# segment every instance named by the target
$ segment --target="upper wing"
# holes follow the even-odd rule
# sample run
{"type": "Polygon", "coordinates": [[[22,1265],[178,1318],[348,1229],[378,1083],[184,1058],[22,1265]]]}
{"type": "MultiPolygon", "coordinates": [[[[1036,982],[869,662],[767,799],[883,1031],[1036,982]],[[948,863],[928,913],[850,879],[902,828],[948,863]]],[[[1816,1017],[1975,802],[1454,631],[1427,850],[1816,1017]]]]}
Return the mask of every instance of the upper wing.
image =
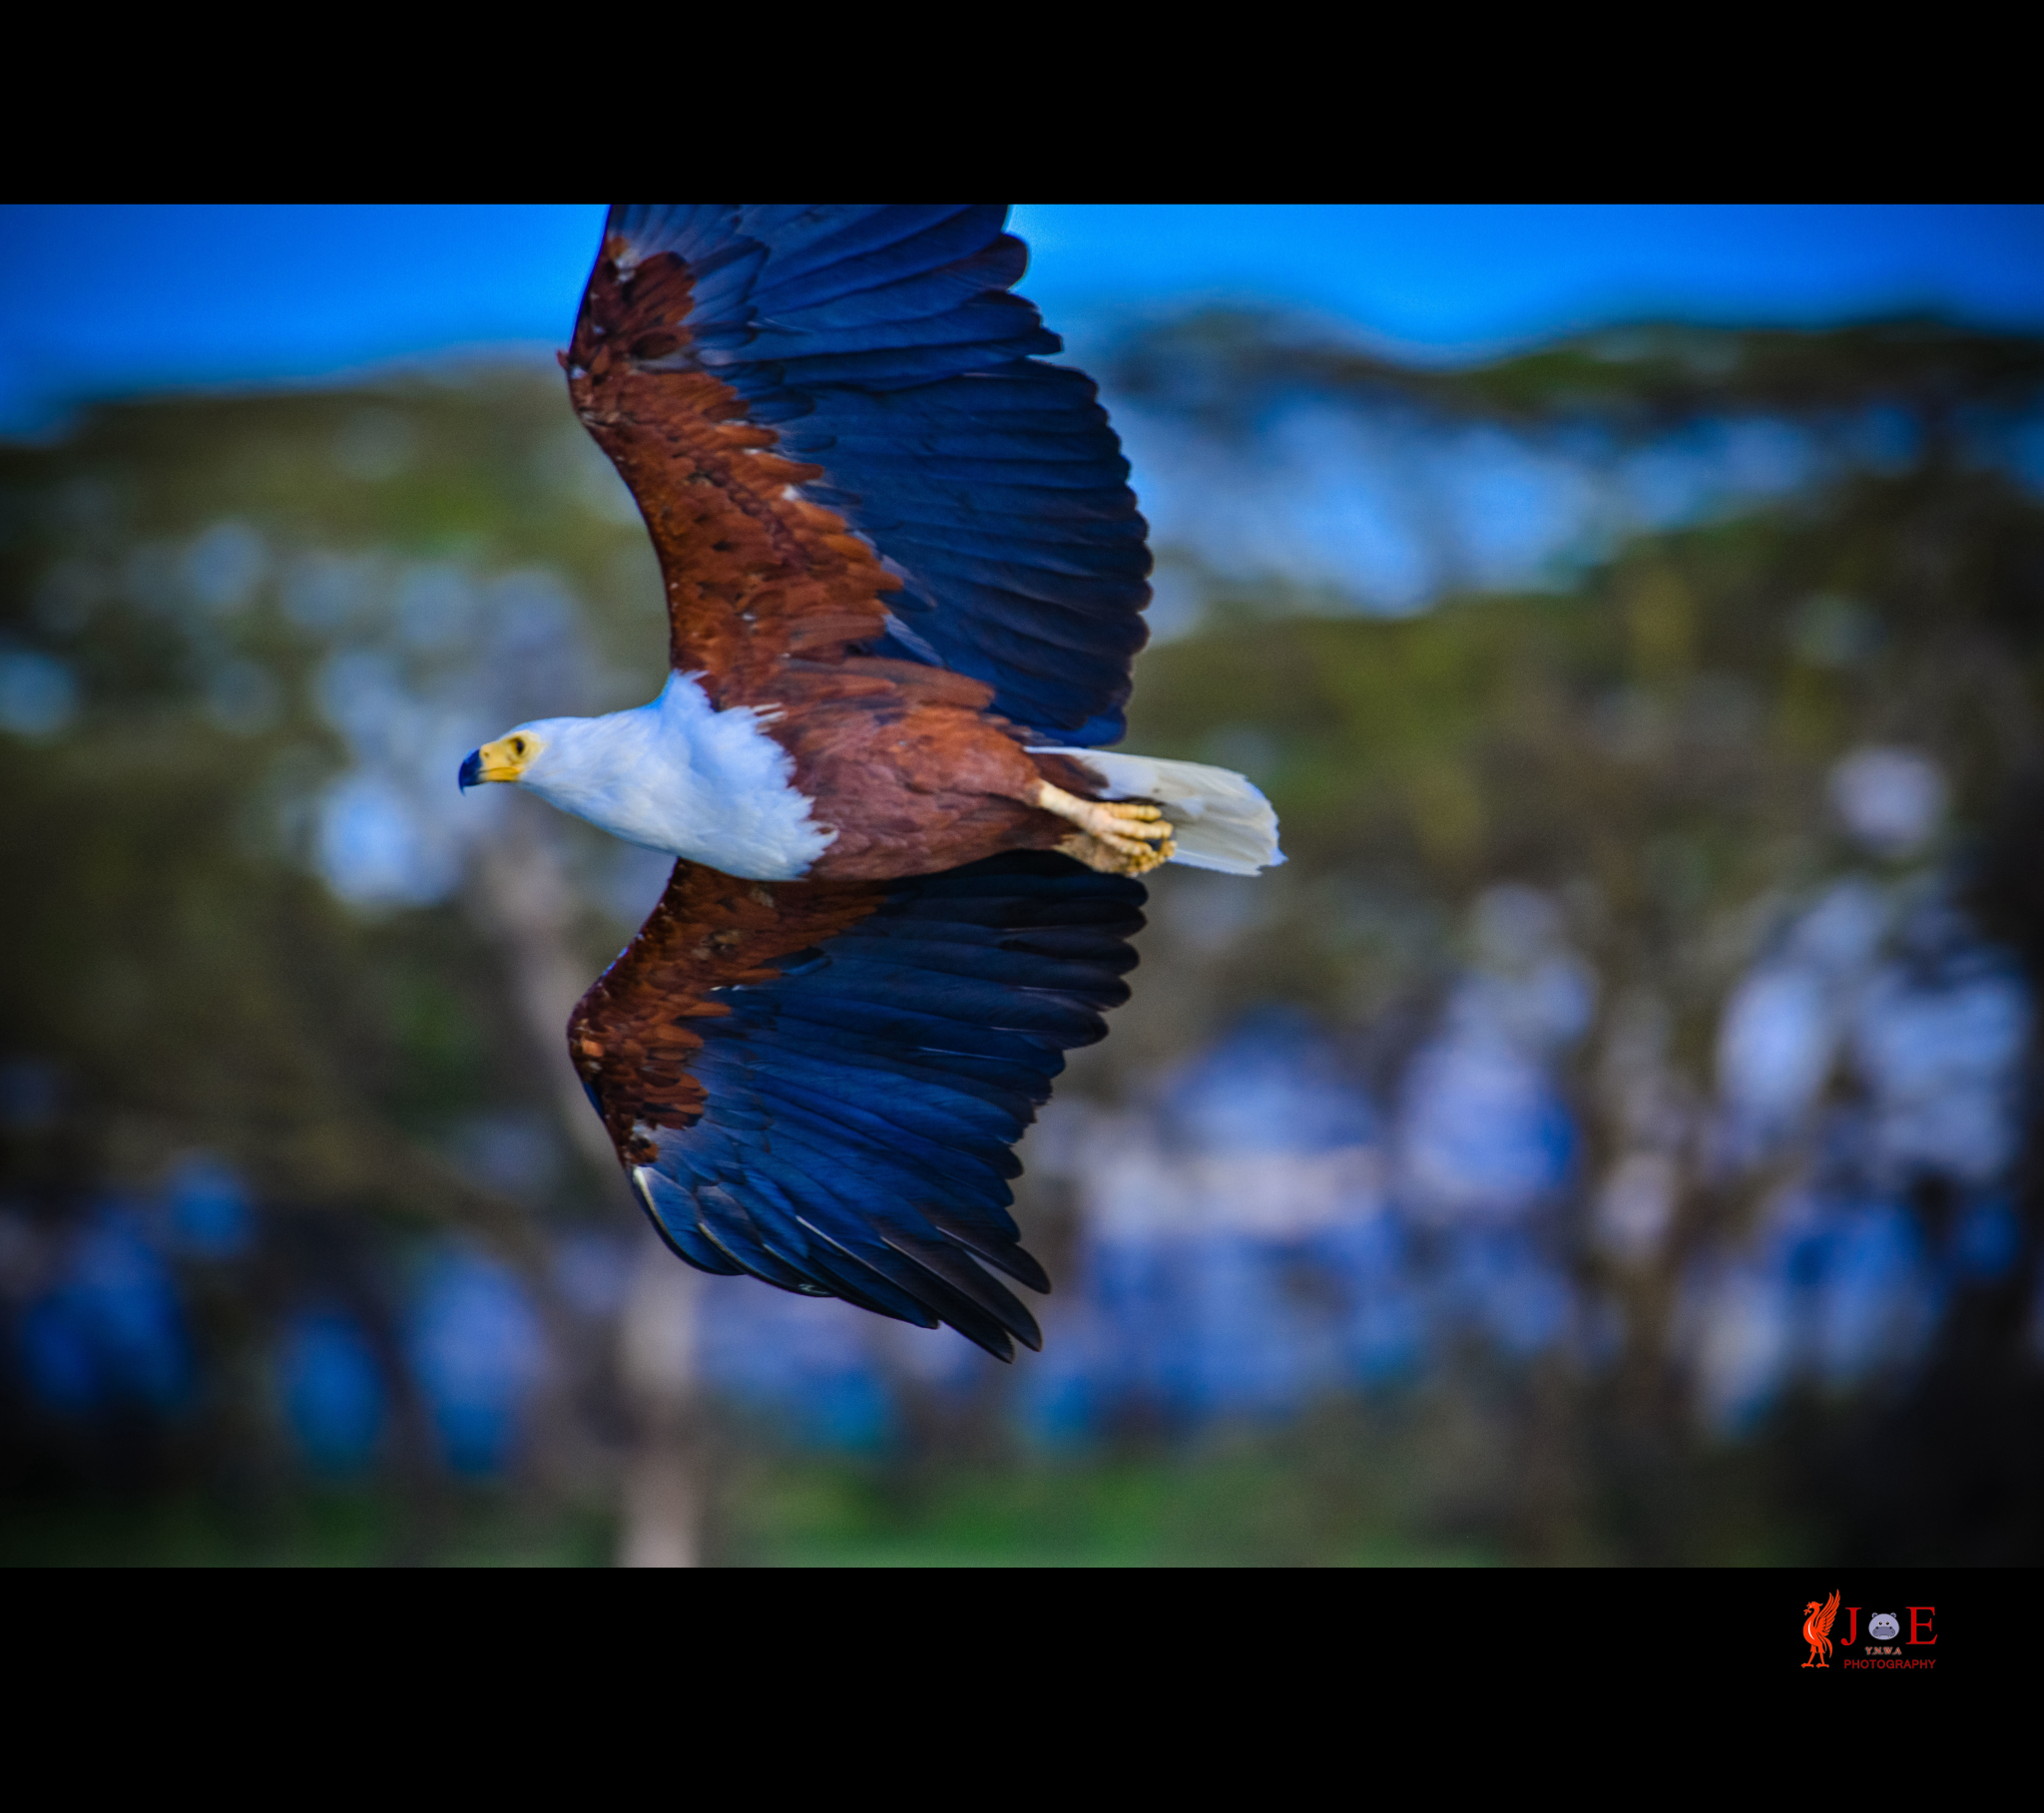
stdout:
{"type": "Polygon", "coordinates": [[[755,884],[681,862],[654,916],[578,1007],[570,1027],[570,1052],[652,1217],[676,1252],[704,1270],[749,1273],[790,1290],[832,1295],[926,1327],[943,1321],[1002,1359],[1013,1357],[1009,1336],[1039,1346],[1034,1318],[974,1257],[1041,1291],[1050,1281],[1020,1245],[1006,1180],[1021,1168],[1011,1151],[1072,1048],[1104,1037],[1103,1011],[1125,1000],[1145,890],[1057,855],[1015,852],[942,873],[892,882],[755,884]]]}
{"type": "Polygon", "coordinates": [[[676,667],[703,672],[735,701],[753,691],[784,654],[831,661],[852,648],[947,668],[992,685],[994,710],[1076,745],[1117,740],[1149,595],[1150,554],[1119,444],[1089,378],[1029,356],[1060,349],[1029,302],[1007,292],[1027,261],[1024,244],[1002,230],[1006,208],[992,205],[635,205],[614,207],[568,359],[578,411],[629,482],[649,523],[667,576],[676,667]]]}
{"type": "Polygon", "coordinates": [[[1816,1627],[1820,1635],[1827,1635],[1833,1623],[1840,1601],[1840,1591],[1834,1588],[1815,1619],[1816,1627]]]}

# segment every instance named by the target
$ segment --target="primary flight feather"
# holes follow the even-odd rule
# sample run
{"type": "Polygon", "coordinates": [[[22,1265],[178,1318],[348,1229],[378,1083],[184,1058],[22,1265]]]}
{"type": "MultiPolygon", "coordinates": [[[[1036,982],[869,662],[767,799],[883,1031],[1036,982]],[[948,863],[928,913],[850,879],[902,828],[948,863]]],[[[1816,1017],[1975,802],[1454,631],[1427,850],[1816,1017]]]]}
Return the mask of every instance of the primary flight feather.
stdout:
{"type": "Polygon", "coordinates": [[[522,724],[466,758],[461,782],[512,781],[632,842],[678,857],[667,895],[572,1016],[569,1051],[637,1192],[666,1242],[691,1265],[844,1299],[928,1327],[943,1321],[1000,1358],[1041,1340],[1030,1312],[986,1267],[1042,1292],[1050,1286],[1008,1213],[1017,1142],[1072,1048],[1104,1037],[1103,1011],[1125,999],[1148,870],[1169,859],[1244,875],[1280,861],[1271,806],[1242,775],[1096,748],[1119,737],[1149,595],[1146,535],[1118,443],[1089,378],[1039,359],[1062,344],[1011,289],[1027,258],[997,205],[696,206],[613,208],[565,363],[575,410],[633,489],[660,557],[669,610],[671,675],[658,699],[635,710],[522,724]]]}

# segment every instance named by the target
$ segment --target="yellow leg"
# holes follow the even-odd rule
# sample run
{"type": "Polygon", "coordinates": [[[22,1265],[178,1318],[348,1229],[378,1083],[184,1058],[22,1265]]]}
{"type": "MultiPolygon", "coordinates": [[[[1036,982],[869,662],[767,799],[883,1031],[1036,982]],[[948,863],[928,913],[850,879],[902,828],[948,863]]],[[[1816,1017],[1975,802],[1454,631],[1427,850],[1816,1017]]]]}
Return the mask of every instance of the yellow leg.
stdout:
{"type": "Polygon", "coordinates": [[[1079,826],[1078,834],[1067,838],[1056,847],[1101,872],[1141,875],[1169,860],[1175,849],[1170,826],[1157,806],[1128,802],[1099,802],[1084,800],[1046,781],[1040,783],[1036,804],[1079,826]]]}

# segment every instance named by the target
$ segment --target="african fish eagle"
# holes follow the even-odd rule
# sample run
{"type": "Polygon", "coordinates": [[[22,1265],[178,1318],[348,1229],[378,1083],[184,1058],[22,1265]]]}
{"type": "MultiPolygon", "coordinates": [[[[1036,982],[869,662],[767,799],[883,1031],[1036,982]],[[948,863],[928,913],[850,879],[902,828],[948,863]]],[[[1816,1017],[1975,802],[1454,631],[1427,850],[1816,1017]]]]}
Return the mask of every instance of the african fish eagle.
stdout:
{"type": "Polygon", "coordinates": [[[1167,860],[1248,876],[1280,860],[1273,808],[1245,777],[1218,768],[1101,750],[1122,735],[1152,562],[1120,445],[1086,375],[1039,359],[1062,345],[1012,286],[1027,257],[997,205],[634,206],[613,208],[564,362],[574,409],[630,485],[657,547],[669,607],[671,675],[657,699],[633,710],[525,722],[466,757],[460,783],[512,782],[626,840],[678,858],[663,900],[571,1016],[569,1052],[639,1198],[665,1242],[688,1263],[960,1333],[1002,1359],[1041,1338],[1032,1314],[980,1262],[1040,1292],[1051,1286],[1008,1213],[1016,1143],[1071,1049],[1104,1037],[1103,1011],[1123,1001],[1146,891],[1135,878],[1167,860]]]}

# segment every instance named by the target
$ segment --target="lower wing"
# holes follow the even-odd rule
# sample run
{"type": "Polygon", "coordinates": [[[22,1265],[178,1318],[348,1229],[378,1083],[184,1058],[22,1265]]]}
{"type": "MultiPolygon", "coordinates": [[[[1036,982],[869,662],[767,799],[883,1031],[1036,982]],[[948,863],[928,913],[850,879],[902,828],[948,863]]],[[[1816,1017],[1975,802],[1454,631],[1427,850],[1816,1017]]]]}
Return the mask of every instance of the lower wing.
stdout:
{"type": "Polygon", "coordinates": [[[886,882],[758,884],[680,862],[659,908],[574,1013],[570,1052],[654,1224],[677,1254],[705,1271],[752,1274],[787,1290],[834,1296],[928,1328],[942,1321],[999,1358],[1012,1358],[1012,1339],[1041,1345],[1034,1317],[980,1262],[1042,1292],[1050,1280],[1020,1244],[1007,1181],[1021,1169],[1012,1150],[1072,1049],[1104,1037],[1103,1012],[1125,1000],[1145,889],[1049,853],[1012,853],[937,874],[886,882]]]}

